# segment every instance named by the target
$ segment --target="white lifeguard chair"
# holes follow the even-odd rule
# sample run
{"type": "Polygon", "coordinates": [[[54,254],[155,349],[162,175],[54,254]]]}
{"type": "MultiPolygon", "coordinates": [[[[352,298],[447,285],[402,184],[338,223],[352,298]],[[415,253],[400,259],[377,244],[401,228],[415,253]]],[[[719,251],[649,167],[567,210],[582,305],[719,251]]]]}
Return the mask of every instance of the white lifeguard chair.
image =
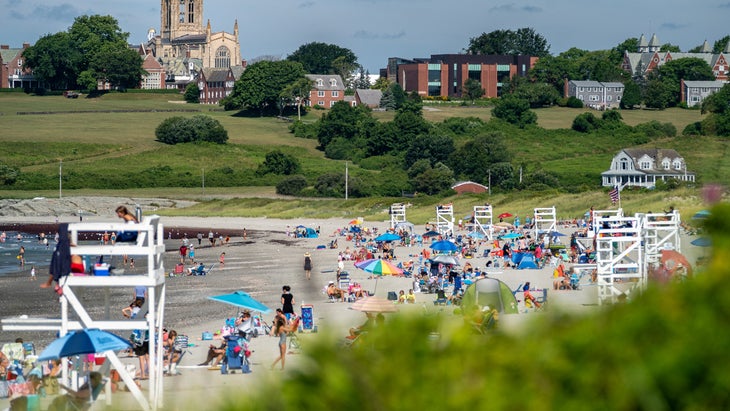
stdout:
{"type": "Polygon", "coordinates": [[[453,206],[450,202],[449,204],[440,204],[436,206],[436,225],[437,231],[443,234],[448,233],[453,234],[454,223],[453,206]]]}
{"type": "Polygon", "coordinates": [[[638,214],[637,215],[641,222],[642,230],[642,235],[644,239],[645,256],[647,264],[653,264],[660,260],[662,250],[674,250],[681,253],[681,245],[680,228],[681,220],[679,212],[675,210],[670,213],[660,213],[638,214]]]}
{"type": "Polygon", "coordinates": [[[407,222],[406,217],[406,208],[405,204],[401,203],[395,203],[390,206],[389,214],[390,212],[390,228],[393,229],[400,223],[404,223],[407,222]]]}
{"type": "Polygon", "coordinates": [[[473,227],[475,231],[480,231],[489,241],[493,241],[493,235],[494,231],[493,224],[493,211],[491,205],[486,205],[484,206],[474,206],[473,211],[473,227]]]}
{"type": "MultiPolygon", "coordinates": [[[[149,332],[149,373],[147,398],[137,385],[124,365],[113,351],[103,353],[124,382],[142,410],[155,410],[163,405],[162,333],[165,299],[165,275],[163,261],[165,249],[163,227],[158,216],[153,215],[143,218],[140,224],[110,223],[73,223],[68,226],[71,243],[76,245],[73,249],[73,254],[89,257],[90,261],[95,261],[97,257],[127,256],[140,258],[140,266],[145,268],[146,272],[142,274],[116,275],[108,272],[103,275],[69,275],[60,279],[62,294],[60,298],[61,308],[61,319],[2,319],[3,330],[57,331],[61,337],[73,330],[92,328],[122,331],[140,330],[149,332]],[[145,286],[147,290],[147,317],[140,319],[110,319],[109,297],[111,288],[124,288],[129,290],[137,286],[145,286]],[[83,233],[121,232],[137,232],[137,239],[133,242],[118,242],[113,245],[103,245],[96,241],[82,241],[83,233]],[[77,294],[88,288],[98,292],[86,293],[81,300],[77,294]],[[77,319],[70,319],[69,306],[77,319]],[[92,317],[91,312],[97,313],[96,318],[92,317]],[[99,310],[98,306],[103,306],[105,310],[99,310]]],[[[63,381],[68,381],[68,369],[64,358],[62,372],[63,381]]],[[[106,404],[111,405],[111,385],[107,384],[106,404]]]]}
{"type": "Polygon", "coordinates": [[[534,237],[536,242],[541,241],[542,236],[546,235],[550,236],[550,234],[556,231],[557,227],[556,208],[554,206],[547,208],[534,208],[534,218],[533,222],[534,230],[534,237]]]}
{"type": "Polygon", "coordinates": [[[643,258],[642,231],[638,217],[607,217],[601,217],[602,223],[595,234],[598,301],[599,305],[616,302],[624,298],[630,298],[634,293],[643,291],[646,286],[646,272],[643,258]]]}
{"type": "Polygon", "coordinates": [[[601,224],[604,218],[619,217],[623,217],[623,212],[622,207],[614,210],[593,210],[593,219],[591,223],[587,237],[592,238],[596,233],[598,228],[601,224]]]}

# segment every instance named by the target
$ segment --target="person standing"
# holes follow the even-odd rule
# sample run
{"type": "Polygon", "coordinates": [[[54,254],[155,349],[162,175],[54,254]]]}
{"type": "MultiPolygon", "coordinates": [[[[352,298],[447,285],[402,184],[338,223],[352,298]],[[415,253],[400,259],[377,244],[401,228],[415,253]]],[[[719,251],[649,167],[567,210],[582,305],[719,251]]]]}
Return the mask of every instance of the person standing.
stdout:
{"type": "Polygon", "coordinates": [[[304,255],[304,268],[306,279],[309,280],[311,279],[312,262],[311,258],[311,254],[307,251],[304,255]]]}
{"type": "Polygon", "coordinates": [[[225,264],[225,252],[222,252],[219,258],[219,262],[222,268],[225,264]]]}
{"type": "Polygon", "coordinates": [[[275,324],[270,335],[278,337],[279,357],[272,363],[271,367],[272,371],[276,365],[280,361],[281,363],[281,370],[284,370],[285,364],[285,359],[287,347],[286,339],[289,332],[293,332],[290,327],[283,318],[276,317],[275,324]]]}
{"type": "Polygon", "coordinates": [[[243,233],[242,231],[243,239],[246,240],[247,238],[247,232],[246,228],[243,228],[243,233]]]}
{"type": "Polygon", "coordinates": [[[31,277],[31,281],[35,281],[36,279],[36,270],[34,264],[31,268],[30,273],[31,277]]]}
{"type": "Polygon", "coordinates": [[[184,244],[182,244],[179,249],[180,258],[181,264],[185,264],[185,262],[187,255],[188,249],[186,245],[184,244]]]}
{"type": "Polygon", "coordinates": [[[17,258],[21,267],[24,267],[25,263],[25,259],[24,254],[25,256],[25,250],[24,246],[20,246],[18,253],[17,258]]]}
{"type": "Polygon", "coordinates": [[[202,242],[203,236],[202,232],[198,232],[197,235],[198,245],[201,246],[202,242]]]}
{"type": "Polygon", "coordinates": [[[212,248],[213,247],[215,246],[215,239],[214,234],[212,230],[210,230],[208,234],[208,238],[212,248]]]}
{"type": "Polygon", "coordinates": [[[288,322],[291,319],[294,313],[294,305],[295,303],[293,295],[290,293],[291,289],[288,285],[282,286],[282,292],[283,292],[281,296],[282,310],[288,322]]]}

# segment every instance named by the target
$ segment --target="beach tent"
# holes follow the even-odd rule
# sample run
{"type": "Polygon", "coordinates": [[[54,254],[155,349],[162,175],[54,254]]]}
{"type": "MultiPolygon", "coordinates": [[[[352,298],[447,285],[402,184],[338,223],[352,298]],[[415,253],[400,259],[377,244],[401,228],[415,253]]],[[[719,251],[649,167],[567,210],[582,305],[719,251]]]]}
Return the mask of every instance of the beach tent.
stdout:
{"type": "Polygon", "coordinates": [[[318,238],[318,235],[315,229],[301,225],[300,225],[296,227],[296,233],[298,238],[318,238]]]}
{"type": "Polygon", "coordinates": [[[503,282],[495,278],[480,278],[466,288],[462,300],[462,311],[464,315],[470,315],[486,306],[495,309],[500,313],[513,314],[518,313],[517,301],[511,289],[503,282]]]}
{"type": "Polygon", "coordinates": [[[523,255],[517,267],[517,269],[538,269],[538,268],[534,255],[527,253],[523,253],[523,255]]]}

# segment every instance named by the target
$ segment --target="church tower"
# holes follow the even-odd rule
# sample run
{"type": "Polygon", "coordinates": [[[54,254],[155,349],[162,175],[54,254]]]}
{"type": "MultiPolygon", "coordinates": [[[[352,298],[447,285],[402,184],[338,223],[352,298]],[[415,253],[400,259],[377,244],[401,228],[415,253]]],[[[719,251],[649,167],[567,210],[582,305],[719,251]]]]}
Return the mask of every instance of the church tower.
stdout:
{"type": "Polygon", "coordinates": [[[203,34],[203,0],[161,0],[161,37],[165,40],[169,40],[186,35],[196,35],[203,34]]]}

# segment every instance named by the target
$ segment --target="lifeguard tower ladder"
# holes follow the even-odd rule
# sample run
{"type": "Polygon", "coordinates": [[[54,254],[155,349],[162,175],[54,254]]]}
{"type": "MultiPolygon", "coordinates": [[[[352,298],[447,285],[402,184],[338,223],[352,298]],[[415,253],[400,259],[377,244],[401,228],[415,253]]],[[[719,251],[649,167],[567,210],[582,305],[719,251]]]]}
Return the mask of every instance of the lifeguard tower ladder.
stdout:
{"type": "Polygon", "coordinates": [[[646,285],[646,273],[643,258],[642,233],[639,217],[607,217],[600,218],[602,222],[596,233],[596,262],[598,299],[599,305],[616,302],[624,298],[631,297],[631,294],[642,291],[646,285]]]}
{"type": "Polygon", "coordinates": [[[397,224],[407,222],[406,217],[406,208],[405,204],[401,203],[393,203],[390,208],[390,228],[393,229],[395,228],[397,224]]]}
{"type": "Polygon", "coordinates": [[[644,238],[645,256],[647,264],[652,264],[658,262],[661,257],[661,250],[674,250],[681,253],[681,241],[679,232],[681,221],[679,212],[675,210],[670,213],[658,213],[642,214],[638,215],[641,220],[643,230],[642,234],[644,238]]]}
{"type": "Polygon", "coordinates": [[[473,226],[475,231],[478,230],[482,232],[489,241],[493,241],[493,235],[494,231],[493,226],[493,211],[491,205],[487,205],[483,206],[474,206],[473,213],[473,226]]]}
{"type": "MultiPolygon", "coordinates": [[[[104,352],[105,357],[117,371],[142,410],[155,410],[162,405],[163,394],[162,387],[163,378],[162,361],[162,326],[164,318],[165,292],[165,277],[163,257],[165,251],[163,227],[158,216],[147,216],[138,224],[110,223],[80,223],[68,224],[71,243],[76,245],[71,252],[84,258],[88,256],[91,262],[98,257],[128,256],[140,258],[140,267],[145,267],[145,274],[116,275],[70,275],[59,279],[63,294],[60,298],[61,308],[61,319],[10,319],[1,321],[5,330],[56,331],[62,336],[73,330],[93,328],[122,331],[140,330],[149,332],[149,365],[148,394],[146,398],[124,365],[113,351],[104,352]],[[147,299],[138,319],[130,320],[126,319],[110,320],[109,296],[111,288],[123,288],[128,290],[136,286],[147,287],[147,299]],[[121,232],[138,232],[136,241],[127,243],[118,242],[114,245],[100,245],[97,241],[87,242],[82,241],[83,233],[121,232]],[[90,311],[97,313],[102,311],[103,319],[92,318],[90,311]],[[83,301],[78,294],[89,288],[96,292],[84,294],[83,301]],[[69,307],[74,311],[75,319],[70,317],[69,307]],[[103,310],[97,308],[103,304],[103,310]],[[148,314],[144,317],[145,308],[148,314]]],[[[68,382],[67,360],[63,359],[62,378],[68,382]]],[[[111,405],[111,395],[106,395],[107,405],[111,405]]],[[[107,383],[107,392],[111,394],[111,386],[107,383]]]]}
{"type": "Polygon", "coordinates": [[[449,203],[450,204],[441,204],[437,205],[436,210],[436,215],[437,219],[436,223],[437,231],[443,234],[448,233],[453,234],[454,222],[453,209],[453,205],[449,203]]]}
{"type": "Polygon", "coordinates": [[[557,230],[557,225],[556,210],[554,206],[547,208],[534,208],[534,237],[536,241],[540,241],[542,235],[549,235],[557,230]]]}

